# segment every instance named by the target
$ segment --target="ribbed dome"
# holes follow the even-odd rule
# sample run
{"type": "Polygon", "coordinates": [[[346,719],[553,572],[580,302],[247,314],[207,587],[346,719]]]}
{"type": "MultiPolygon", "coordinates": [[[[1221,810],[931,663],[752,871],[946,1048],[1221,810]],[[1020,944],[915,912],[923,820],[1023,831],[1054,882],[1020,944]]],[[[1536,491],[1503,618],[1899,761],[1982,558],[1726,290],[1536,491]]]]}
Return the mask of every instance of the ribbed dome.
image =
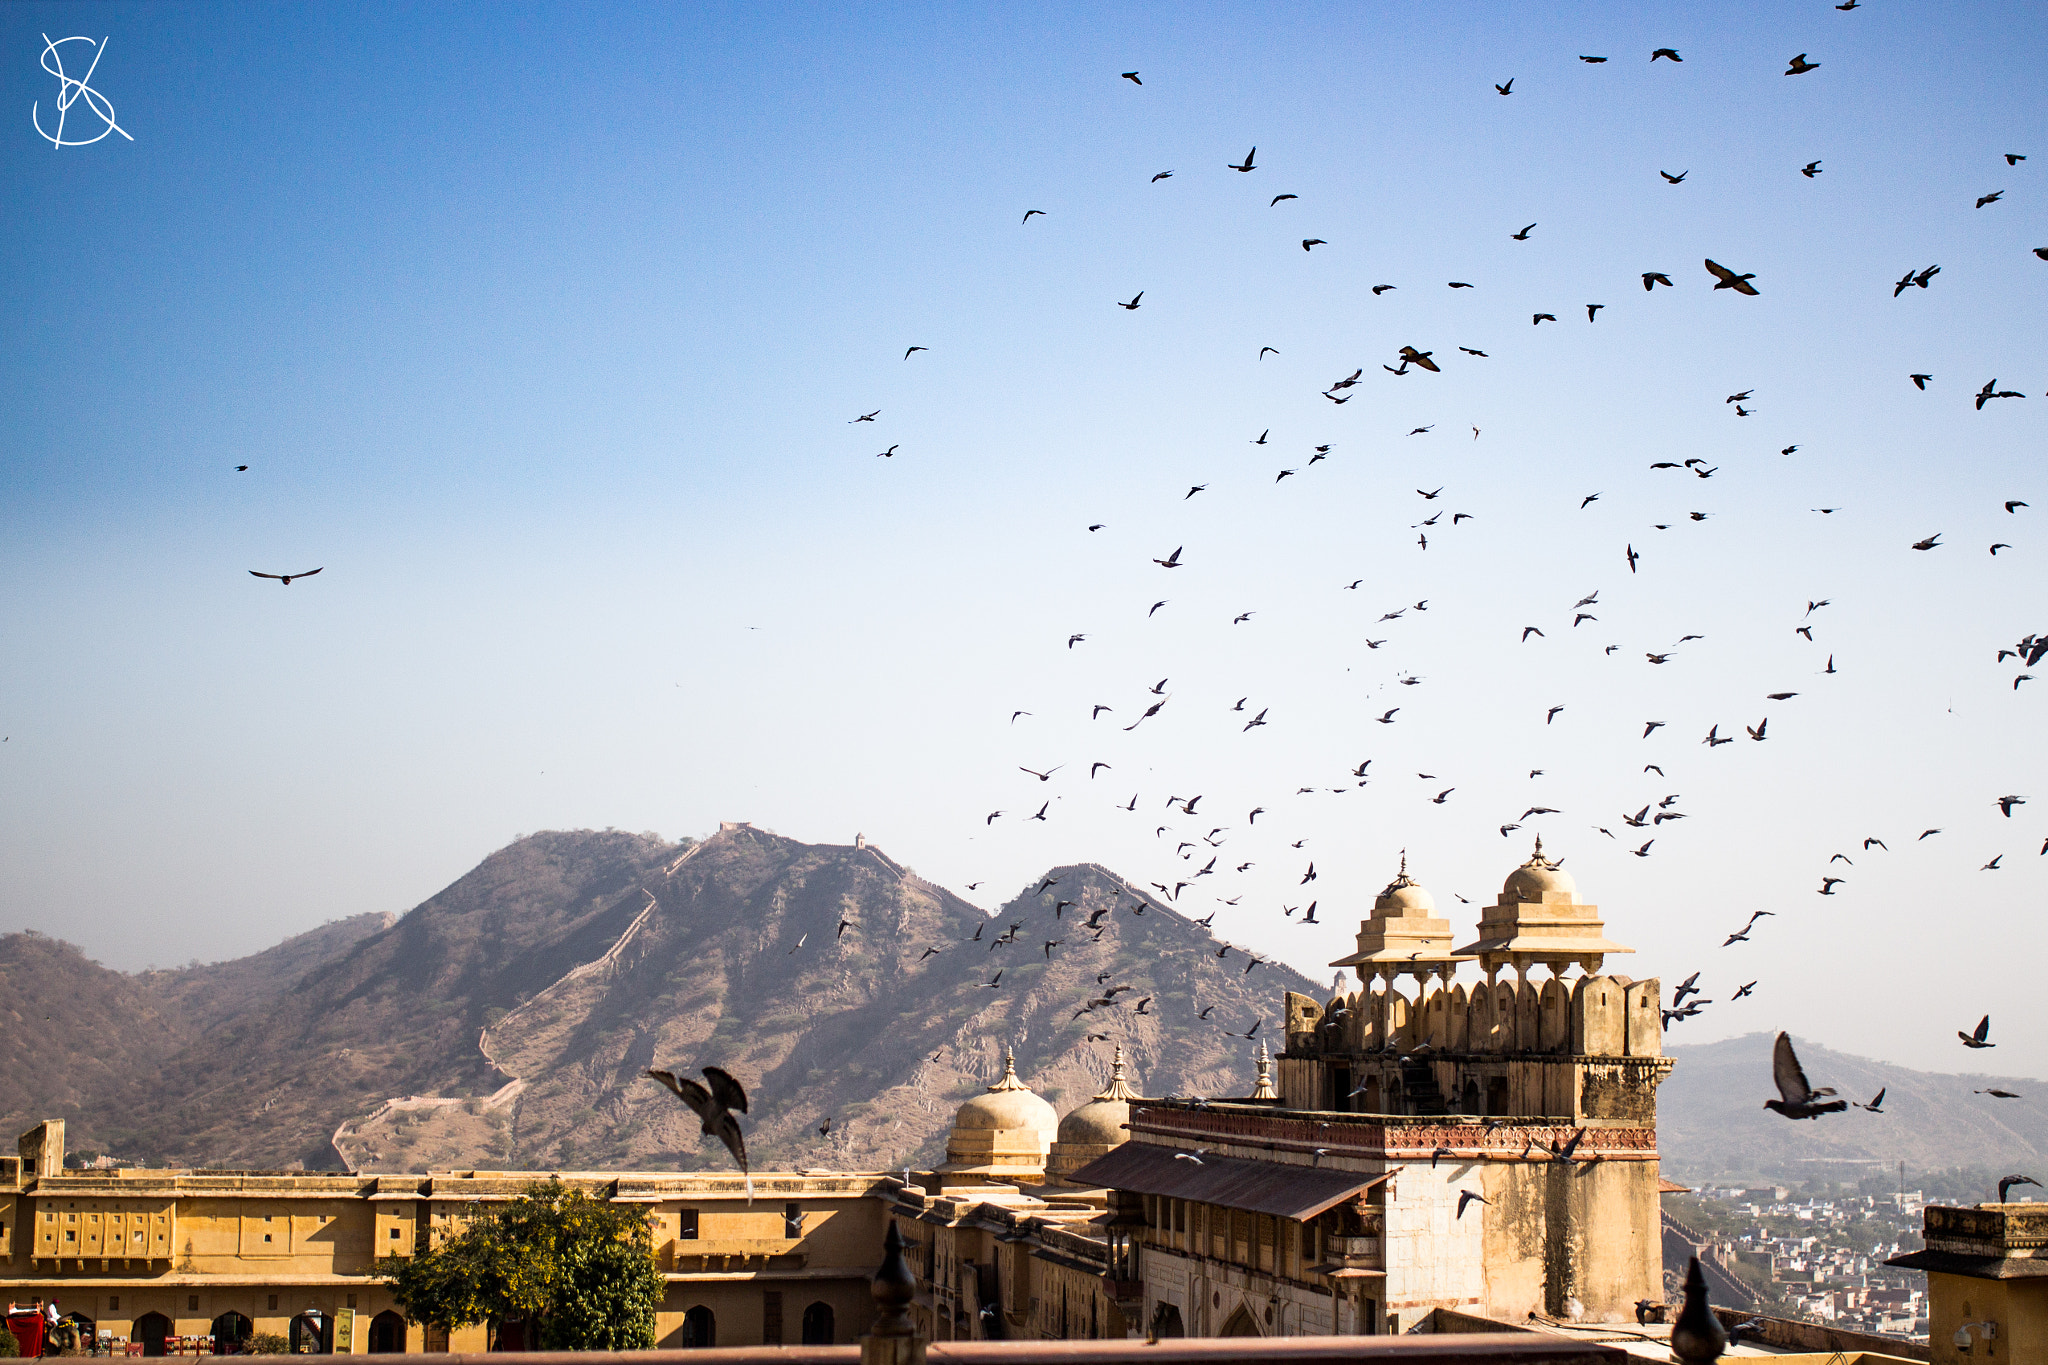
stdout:
{"type": "Polygon", "coordinates": [[[1434,912],[1436,905],[1432,895],[1418,883],[1407,878],[1404,874],[1386,887],[1375,901],[1375,909],[1381,911],[1412,911],[1426,914],[1434,912]]]}
{"type": "Polygon", "coordinates": [[[1058,1115],[1052,1105],[1025,1087],[1015,1075],[1014,1055],[1007,1055],[1005,1074],[985,1092],[966,1101],[957,1111],[954,1126],[956,1131],[979,1130],[1037,1130],[1050,1139],[1058,1129],[1058,1115]]]}
{"type": "Polygon", "coordinates": [[[1547,893],[1561,893],[1566,900],[1576,901],[1576,885],[1574,879],[1557,864],[1543,857],[1540,835],[1531,858],[1512,872],[1503,884],[1502,899],[1508,901],[1542,901],[1547,893]]]}

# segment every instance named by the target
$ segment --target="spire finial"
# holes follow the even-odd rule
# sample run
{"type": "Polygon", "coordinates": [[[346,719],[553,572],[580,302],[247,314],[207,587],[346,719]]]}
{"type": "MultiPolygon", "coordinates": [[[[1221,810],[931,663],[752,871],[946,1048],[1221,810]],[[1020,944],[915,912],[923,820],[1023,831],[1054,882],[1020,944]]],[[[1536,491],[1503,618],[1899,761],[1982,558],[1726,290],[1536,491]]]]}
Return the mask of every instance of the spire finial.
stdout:
{"type": "Polygon", "coordinates": [[[1103,1091],[1091,1097],[1096,1100],[1118,1100],[1127,1102],[1139,1097],[1129,1085],[1124,1076],[1123,1050],[1120,1044],[1114,1049],[1111,1076],[1103,1091]]]}
{"type": "Polygon", "coordinates": [[[997,1092],[1023,1090],[1028,1088],[1016,1076],[1014,1050],[1006,1050],[1004,1072],[999,1081],[987,1088],[992,1092],[997,1092]]]}
{"type": "Polygon", "coordinates": [[[1265,1041],[1261,1040],[1256,1063],[1256,1082],[1251,1098],[1255,1100],[1274,1100],[1280,1098],[1272,1083],[1270,1068],[1270,1055],[1265,1041]]]}
{"type": "Polygon", "coordinates": [[[1543,850],[1540,832],[1535,835],[1534,845],[1533,860],[1538,861],[1543,860],[1543,850]]]}
{"type": "Polygon", "coordinates": [[[1400,853],[1399,875],[1406,877],[1406,862],[1405,849],[1402,849],[1400,853]]]}

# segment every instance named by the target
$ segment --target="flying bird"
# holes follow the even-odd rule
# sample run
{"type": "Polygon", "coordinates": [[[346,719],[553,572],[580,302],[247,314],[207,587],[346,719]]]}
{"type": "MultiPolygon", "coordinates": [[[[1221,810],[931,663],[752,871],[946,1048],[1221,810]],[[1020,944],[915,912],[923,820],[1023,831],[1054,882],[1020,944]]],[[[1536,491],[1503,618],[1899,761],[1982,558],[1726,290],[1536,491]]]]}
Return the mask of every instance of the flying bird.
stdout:
{"type": "Polygon", "coordinates": [[[1978,198],[1975,202],[1975,207],[1980,209],[1989,204],[1997,202],[2002,199],[2003,191],[2001,190],[1978,198]]]}
{"type": "Polygon", "coordinates": [[[1791,59],[1787,70],[1783,74],[1789,76],[1803,74],[1819,68],[1821,64],[1807,62],[1805,53],[1801,53],[1791,59]]]}
{"type": "Polygon", "coordinates": [[[1667,274],[1660,272],[1643,272],[1641,276],[1646,292],[1652,291],[1656,285],[1661,284],[1672,288],[1672,282],[1667,274]]]}
{"type": "Polygon", "coordinates": [[[906,351],[903,358],[907,360],[911,354],[928,350],[928,348],[921,346],[911,346],[906,351]]]}
{"type": "Polygon", "coordinates": [[[1704,264],[1709,273],[1715,276],[1718,283],[1713,287],[1717,290],[1725,288],[1732,289],[1742,294],[1754,296],[1760,294],[1758,290],[1747,282],[1754,278],[1753,274],[1739,274],[1707,258],[1704,264]]]}
{"type": "Polygon", "coordinates": [[[1241,172],[1249,172],[1255,169],[1254,162],[1257,147],[1253,146],[1247,154],[1242,164],[1228,165],[1227,168],[1241,172]]]}
{"type": "Polygon", "coordinates": [[[1816,1118],[1824,1113],[1846,1111],[1848,1101],[1825,1099],[1836,1094],[1833,1088],[1812,1088],[1798,1061],[1788,1034],[1780,1032],[1774,1045],[1773,1078],[1781,1096],[1779,1100],[1767,1100],[1763,1106],[1793,1120],[1816,1118]]]}
{"type": "Polygon", "coordinates": [[[1494,87],[1500,96],[1508,96],[1511,92],[1514,78],[1510,78],[1508,82],[1504,84],[1496,84],[1494,87]]]}
{"type": "Polygon", "coordinates": [[[1269,207],[1275,206],[1280,202],[1287,200],[1294,200],[1299,197],[1294,194],[1278,194],[1269,202],[1269,207]]]}
{"type": "Polygon", "coordinates": [[[1134,84],[1142,86],[1142,81],[1140,78],[1140,73],[1135,71],[1121,73],[1121,78],[1131,81],[1134,84]]]}
{"type": "Polygon", "coordinates": [[[2021,1184],[2039,1187],[2039,1182],[2027,1176],[2014,1174],[2004,1177],[1998,1183],[1998,1203],[2003,1204],[2007,1202],[2007,1195],[2010,1188],[2021,1184]]]}
{"type": "Polygon", "coordinates": [[[1139,301],[1142,299],[1143,291],[1141,290],[1132,300],[1126,303],[1119,302],[1117,306],[1121,307],[1127,310],[1136,310],[1140,305],[1139,301]]]}
{"type": "Polygon", "coordinates": [[[308,577],[322,572],[322,567],[317,569],[289,574],[276,574],[253,570],[249,571],[252,575],[260,578],[275,579],[287,587],[294,579],[308,577]]]}
{"type": "Polygon", "coordinates": [[[1328,244],[1322,239],[1303,239],[1301,244],[1304,251],[1307,252],[1315,245],[1328,244]]]}
{"type": "Polygon", "coordinates": [[[1966,1048],[1979,1049],[1995,1047],[1995,1043],[1988,1041],[1989,1025],[1988,1014],[1981,1019],[1974,1030],[1968,1033],[1958,1031],[1958,1036],[1966,1048]]]}
{"type": "Polygon", "coordinates": [[[735,1113],[747,1113],[748,1102],[745,1090],[738,1081],[720,1067],[708,1066],[701,1069],[709,1087],[685,1076],[680,1077],[669,1071],[650,1069],[643,1074],[665,1085],[701,1119],[703,1135],[718,1137],[737,1160],[746,1179],[747,1196],[750,1203],[753,1191],[743,1137],[735,1113]]]}
{"type": "Polygon", "coordinates": [[[1027,211],[1022,220],[1026,224],[1031,216],[1046,216],[1045,211],[1033,209],[1027,211]]]}
{"type": "Polygon", "coordinates": [[[1520,241],[1527,240],[1530,233],[1537,224],[1533,222],[1516,233],[1511,235],[1511,239],[1520,241]]]}
{"type": "Polygon", "coordinates": [[[1675,175],[1665,172],[1660,169],[1659,174],[1669,183],[1675,185],[1683,182],[1687,175],[1689,175],[1689,170],[1675,175]]]}
{"type": "Polygon", "coordinates": [[[1676,50],[1668,48],[1658,48],[1653,51],[1650,60],[1653,62],[1659,58],[1667,58],[1674,62],[1682,62],[1682,58],[1676,50]]]}

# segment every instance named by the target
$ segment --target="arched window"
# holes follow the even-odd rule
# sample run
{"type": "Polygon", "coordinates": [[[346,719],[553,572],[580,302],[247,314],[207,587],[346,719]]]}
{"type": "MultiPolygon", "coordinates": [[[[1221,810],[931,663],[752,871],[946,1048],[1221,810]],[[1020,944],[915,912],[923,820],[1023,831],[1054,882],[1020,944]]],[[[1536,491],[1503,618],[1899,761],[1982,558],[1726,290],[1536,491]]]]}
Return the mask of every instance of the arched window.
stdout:
{"type": "Polygon", "coordinates": [[[332,1350],[332,1318],[314,1309],[310,1309],[291,1318],[289,1330],[289,1349],[292,1354],[330,1354],[332,1350]]]}
{"type": "Polygon", "coordinates": [[[135,1320],[131,1329],[131,1341],[141,1343],[143,1356],[162,1356],[166,1354],[165,1339],[171,1332],[171,1321],[163,1314],[151,1311],[135,1320]]]}
{"type": "Polygon", "coordinates": [[[369,1353],[378,1354],[406,1353],[407,1347],[407,1323],[402,1315],[394,1311],[386,1310],[376,1315],[369,1324],[367,1343],[369,1353]]]}
{"type": "Polygon", "coordinates": [[[805,1310],[802,1319],[801,1339],[803,1345],[835,1345],[835,1316],[833,1308],[823,1301],[812,1302],[805,1310]]]}
{"type": "Polygon", "coordinates": [[[212,1320],[210,1330],[215,1342],[215,1354],[236,1354],[245,1351],[249,1340],[253,1334],[253,1321],[238,1312],[230,1311],[212,1320]]]}
{"type": "Polygon", "coordinates": [[[696,1305],[689,1309],[684,1316],[682,1344],[684,1348],[709,1348],[716,1345],[716,1332],[715,1315],[708,1306],[696,1305]]]}

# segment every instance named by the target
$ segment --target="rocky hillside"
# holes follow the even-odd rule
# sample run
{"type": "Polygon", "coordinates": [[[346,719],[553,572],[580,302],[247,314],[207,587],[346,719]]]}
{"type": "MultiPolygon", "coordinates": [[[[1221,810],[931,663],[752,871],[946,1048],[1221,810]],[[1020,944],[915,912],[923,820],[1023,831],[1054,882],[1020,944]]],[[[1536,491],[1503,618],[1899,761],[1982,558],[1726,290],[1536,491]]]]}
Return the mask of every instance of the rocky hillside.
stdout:
{"type": "MultiPolygon", "coordinates": [[[[1811,1084],[1832,1087],[1853,1103],[1866,1103],[1885,1090],[1881,1115],[1857,1109],[1794,1123],[1762,1108],[1763,1100],[1778,1097],[1770,1079],[1774,1034],[1758,1033],[1698,1046],[1666,1046],[1677,1063],[1659,1095],[1659,1143],[1667,1173],[1684,1180],[1771,1175],[1851,1181],[1903,1162],[1916,1171],[1992,1166],[2035,1174],[2048,1155],[2048,1085],[2025,1078],[1920,1072],[1794,1040],[1811,1084]],[[1972,1092],[2001,1089],[2019,1097],[2008,1099],[1972,1092]]],[[[1978,1052],[1970,1060],[1995,1064],[1996,1052],[1978,1052]]]]}
{"type": "Polygon", "coordinates": [[[725,1065],[753,1092],[749,1144],[756,1166],[890,1166],[938,1159],[953,1108],[999,1073],[1002,1049],[1014,1046],[1023,1078],[1064,1110],[1100,1087],[1113,1045],[1123,1044],[1136,1083],[1150,1092],[1241,1093],[1250,1085],[1252,1044],[1226,1034],[1278,1016],[1281,991],[1314,989],[1296,973],[1227,952],[1205,930],[1096,866],[1053,869],[993,918],[869,848],[807,845],[735,825],[700,846],[612,832],[547,833],[518,841],[395,923],[364,915],[239,962],[133,979],[101,970],[51,939],[0,939],[0,969],[58,960],[95,1002],[95,1027],[0,1056],[23,1075],[17,1127],[44,1115],[72,1120],[72,1146],[179,1164],[333,1166],[399,1170],[457,1165],[717,1167],[727,1160],[645,1068],[725,1065]]]}

